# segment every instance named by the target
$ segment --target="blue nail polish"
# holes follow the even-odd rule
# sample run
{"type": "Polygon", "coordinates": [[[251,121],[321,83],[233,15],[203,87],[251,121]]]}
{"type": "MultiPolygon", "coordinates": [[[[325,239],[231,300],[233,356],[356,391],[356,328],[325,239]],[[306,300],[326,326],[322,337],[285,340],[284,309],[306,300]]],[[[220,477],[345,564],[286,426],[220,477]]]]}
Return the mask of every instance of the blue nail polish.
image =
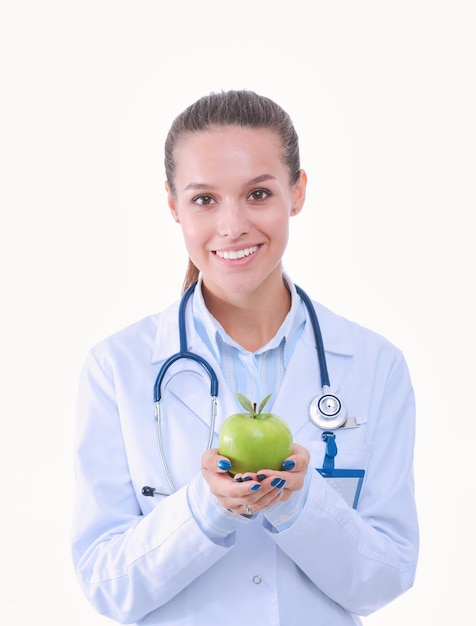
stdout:
{"type": "Polygon", "coordinates": [[[296,465],[294,460],[288,459],[283,462],[282,467],[283,470],[291,470],[295,468],[295,464],[296,465]]]}
{"type": "Polygon", "coordinates": [[[286,480],[284,479],[283,478],[277,486],[278,489],[282,489],[285,485],[286,484],[286,480]]]}
{"type": "Polygon", "coordinates": [[[260,489],[261,488],[261,484],[255,484],[250,487],[250,491],[254,492],[260,489]]]}
{"type": "Polygon", "coordinates": [[[228,460],[224,459],[220,459],[217,464],[217,465],[220,470],[229,470],[231,467],[231,462],[228,460]]]}
{"type": "Polygon", "coordinates": [[[247,476],[243,477],[242,481],[244,482],[253,480],[251,476],[247,476]]]}
{"type": "Polygon", "coordinates": [[[277,487],[280,483],[282,479],[278,478],[280,477],[276,477],[272,480],[271,485],[273,487],[277,487]]]}
{"type": "Polygon", "coordinates": [[[264,480],[268,477],[264,474],[257,474],[257,479],[260,481],[264,480]]]}

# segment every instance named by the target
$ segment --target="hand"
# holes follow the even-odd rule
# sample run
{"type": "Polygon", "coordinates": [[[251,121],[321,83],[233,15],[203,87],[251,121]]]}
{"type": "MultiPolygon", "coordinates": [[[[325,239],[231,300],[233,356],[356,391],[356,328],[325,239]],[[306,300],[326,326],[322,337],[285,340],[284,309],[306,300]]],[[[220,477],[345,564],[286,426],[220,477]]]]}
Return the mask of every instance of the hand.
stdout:
{"type": "Polygon", "coordinates": [[[230,466],[229,460],[219,454],[217,449],[207,450],[202,457],[202,473],[209,486],[211,491],[217,498],[223,507],[238,514],[254,514],[267,508],[279,501],[285,501],[289,499],[294,491],[300,490],[303,486],[310,458],[310,454],[306,448],[298,444],[294,444],[292,453],[283,464],[283,469],[279,471],[266,469],[261,470],[255,474],[250,473],[238,474],[233,477],[228,473],[230,466]]]}

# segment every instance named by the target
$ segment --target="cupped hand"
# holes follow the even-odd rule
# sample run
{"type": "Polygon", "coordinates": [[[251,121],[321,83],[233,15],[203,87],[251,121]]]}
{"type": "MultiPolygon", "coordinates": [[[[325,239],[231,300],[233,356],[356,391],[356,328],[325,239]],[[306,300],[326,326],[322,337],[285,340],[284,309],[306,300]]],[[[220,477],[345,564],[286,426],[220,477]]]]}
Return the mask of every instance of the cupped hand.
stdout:
{"type": "Polygon", "coordinates": [[[229,460],[219,454],[217,449],[207,450],[202,457],[202,473],[209,486],[211,491],[217,498],[224,508],[238,514],[253,514],[264,510],[279,501],[287,501],[293,493],[303,487],[306,473],[310,458],[309,450],[298,444],[294,444],[292,453],[285,461],[281,470],[272,470],[264,468],[256,473],[246,473],[233,476],[229,475],[230,464],[229,460]]]}

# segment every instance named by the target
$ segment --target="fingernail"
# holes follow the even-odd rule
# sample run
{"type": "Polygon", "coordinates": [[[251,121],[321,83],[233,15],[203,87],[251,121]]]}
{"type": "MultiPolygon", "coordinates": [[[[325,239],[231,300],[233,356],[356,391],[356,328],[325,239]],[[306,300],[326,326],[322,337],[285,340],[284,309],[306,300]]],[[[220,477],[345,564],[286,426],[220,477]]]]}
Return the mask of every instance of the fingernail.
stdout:
{"type": "Polygon", "coordinates": [[[280,483],[277,486],[278,489],[282,489],[285,485],[286,484],[286,480],[284,479],[282,479],[280,483]]]}
{"type": "Polygon", "coordinates": [[[277,487],[280,483],[282,479],[278,477],[276,477],[272,480],[271,485],[273,487],[277,487]]]}
{"type": "Polygon", "coordinates": [[[268,477],[264,474],[257,474],[257,478],[260,482],[261,481],[267,478],[268,477]]]}
{"type": "Polygon", "coordinates": [[[255,484],[250,487],[250,491],[254,492],[260,489],[261,488],[261,484],[255,484]]]}
{"type": "Polygon", "coordinates": [[[253,480],[251,476],[247,476],[243,477],[242,481],[244,482],[253,480]]]}
{"type": "Polygon", "coordinates": [[[291,470],[295,468],[295,464],[296,465],[294,460],[288,459],[289,460],[285,460],[282,465],[282,469],[287,470],[291,470]]]}
{"type": "Polygon", "coordinates": [[[243,478],[241,477],[236,477],[235,475],[234,480],[234,481],[239,483],[243,482],[243,478]]]}
{"type": "Polygon", "coordinates": [[[229,460],[225,459],[220,459],[217,464],[218,468],[221,470],[229,470],[231,467],[231,463],[229,460]]]}

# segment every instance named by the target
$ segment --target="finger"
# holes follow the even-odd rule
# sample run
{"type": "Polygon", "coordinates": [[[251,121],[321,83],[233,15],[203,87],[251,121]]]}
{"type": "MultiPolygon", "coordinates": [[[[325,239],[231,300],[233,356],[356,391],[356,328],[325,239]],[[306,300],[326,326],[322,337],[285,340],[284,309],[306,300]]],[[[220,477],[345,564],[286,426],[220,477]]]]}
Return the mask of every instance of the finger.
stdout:
{"type": "Polygon", "coordinates": [[[259,491],[258,494],[253,494],[248,497],[247,502],[252,509],[256,512],[264,510],[277,503],[283,496],[283,490],[274,488],[269,491],[269,492],[262,494],[259,491]]]}
{"type": "Polygon", "coordinates": [[[234,480],[237,482],[247,482],[251,481],[255,479],[255,475],[249,474],[237,474],[234,476],[234,480]]]}
{"type": "Polygon", "coordinates": [[[231,466],[231,462],[226,458],[223,457],[218,459],[216,465],[218,470],[223,472],[227,472],[230,470],[231,466]]]}
{"type": "Polygon", "coordinates": [[[245,477],[239,480],[234,480],[233,482],[240,484],[240,489],[236,491],[237,496],[241,497],[249,495],[250,492],[254,493],[262,488],[261,484],[255,481],[250,477],[245,477]]]}
{"type": "Polygon", "coordinates": [[[229,459],[223,456],[218,453],[218,449],[211,449],[205,451],[202,456],[201,463],[202,469],[206,471],[219,472],[228,472],[231,467],[231,463],[229,459]]]}
{"type": "Polygon", "coordinates": [[[291,493],[295,491],[300,490],[303,486],[307,470],[303,471],[299,471],[295,470],[291,471],[272,472],[269,470],[265,470],[262,474],[266,473],[267,477],[260,482],[263,486],[263,491],[260,493],[263,495],[274,490],[281,491],[283,490],[291,493]]]}
{"type": "Polygon", "coordinates": [[[310,459],[310,454],[308,450],[304,447],[298,444],[294,444],[293,449],[293,454],[286,458],[282,465],[282,470],[287,471],[304,471],[307,467],[309,463],[310,459]]]}
{"type": "Polygon", "coordinates": [[[282,469],[286,471],[290,471],[295,469],[296,465],[296,461],[291,457],[287,459],[282,463],[282,469]]]}

